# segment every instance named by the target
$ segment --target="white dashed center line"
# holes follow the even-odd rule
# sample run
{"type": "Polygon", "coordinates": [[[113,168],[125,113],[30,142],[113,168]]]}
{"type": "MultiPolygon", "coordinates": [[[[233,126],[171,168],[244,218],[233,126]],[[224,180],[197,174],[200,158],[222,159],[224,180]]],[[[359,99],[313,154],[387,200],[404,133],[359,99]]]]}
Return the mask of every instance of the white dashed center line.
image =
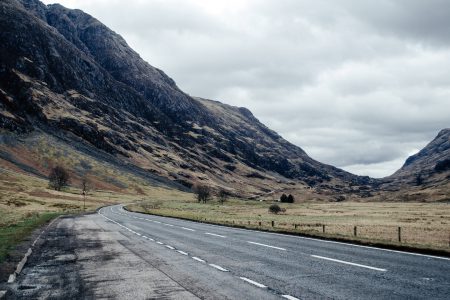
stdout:
{"type": "Polygon", "coordinates": [[[163,245],[163,243],[159,241],[158,241],[155,243],[162,245],[163,245]]]}
{"type": "Polygon", "coordinates": [[[280,250],[285,251],[287,250],[284,248],[273,246],[265,244],[255,242],[247,241],[248,243],[261,246],[271,248],[280,250]]]}
{"type": "Polygon", "coordinates": [[[169,245],[166,245],[166,247],[172,250],[176,249],[175,248],[169,245]]]}
{"type": "Polygon", "coordinates": [[[192,257],[192,259],[193,259],[200,262],[205,263],[205,261],[204,260],[197,257],[192,257]]]}
{"type": "Polygon", "coordinates": [[[220,266],[213,264],[209,264],[210,266],[215,268],[221,271],[225,272],[229,272],[230,271],[220,266]]]}
{"type": "Polygon", "coordinates": [[[282,295],[283,298],[290,300],[299,300],[301,299],[288,295],[282,295]]]}
{"type": "Polygon", "coordinates": [[[221,235],[207,232],[206,231],[205,235],[209,235],[223,238],[226,238],[226,236],[221,235]]]}
{"type": "Polygon", "coordinates": [[[183,255],[187,255],[186,256],[189,254],[185,252],[180,250],[177,250],[177,252],[183,255]]]}
{"type": "Polygon", "coordinates": [[[349,262],[331,258],[320,256],[315,255],[311,255],[311,257],[322,259],[326,260],[340,263],[355,266],[365,268],[378,271],[384,272],[388,271],[386,269],[378,268],[360,264],[349,262]]]}
{"type": "Polygon", "coordinates": [[[243,280],[260,288],[266,288],[268,287],[262,284],[252,280],[245,277],[238,277],[243,280]]]}
{"type": "Polygon", "coordinates": [[[182,229],[190,231],[196,231],[194,229],[183,227],[181,227],[182,229]]]}

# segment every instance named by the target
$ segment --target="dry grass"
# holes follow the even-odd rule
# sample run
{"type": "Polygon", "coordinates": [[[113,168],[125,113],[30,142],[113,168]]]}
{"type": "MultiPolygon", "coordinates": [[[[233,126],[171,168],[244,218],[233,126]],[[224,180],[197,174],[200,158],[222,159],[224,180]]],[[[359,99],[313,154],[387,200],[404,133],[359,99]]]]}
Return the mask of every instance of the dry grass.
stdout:
{"type": "Polygon", "coordinates": [[[410,246],[420,248],[450,251],[449,243],[450,227],[450,204],[445,203],[357,202],[341,202],[337,203],[321,202],[310,202],[279,205],[286,209],[286,213],[275,215],[268,212],[268,208],[272,202],[247,201],[232,199],[221,205],[215,201],[205,204],[197,203],[191,194],[177,194],[175,199],[149,200],[127,206],[132,210],[168,216],[172,216],[215,223],[235,225],[251,228],[262,228],[267,230],[306,233],[318,236],[335,237],[358,241],[410,246]],[[401,227],[401,243],[398,242],[398,227],[401,227]],[[357,225],[357,237],[354,236],[354,229],[357,225]],[[274,220],[275,227],[271,227],[274,220]],[[325,224],[325,233],[322,231],[325,224]]]}
{"type": "MultiPolygon", "coordinates": [[[[17,243],[21,241],[36,228],[53,218],[62,214],[76,214],[93,211],[100,206],[117,203],[128,203],[140,199],[148,194],[155,195],[155,192],[147,193],[152,188],[137,181],[132,181],[119,176],[130,187],[119,191],[93,190],[86,198],[86,210],[83,209],[84,200],[77,186],[72,186],[61,192],[58,192],[47,188],[48,184],[47,180],[24,174],[10,170],[0,168],[0,262],[4,259],[17,243]]],[[[165,191],[156,194],[161,195],[165,191]]],[[[166,193],[172,195],[168,190],[166,193]]]]}

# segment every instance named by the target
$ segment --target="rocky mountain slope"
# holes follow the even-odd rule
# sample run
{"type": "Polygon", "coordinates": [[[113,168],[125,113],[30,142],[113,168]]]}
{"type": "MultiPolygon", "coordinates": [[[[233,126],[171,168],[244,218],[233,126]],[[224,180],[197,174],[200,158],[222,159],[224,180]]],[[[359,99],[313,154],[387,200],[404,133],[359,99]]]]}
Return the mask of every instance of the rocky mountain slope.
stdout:
{"type": "Polygon", "coordinates": [[[313,160],[301,149],[291,144],[259,122],[248,109],[229,106],[215,101],[191,97],[181,91],[165,73],[142,60],[136,52],[132,50],[120,36],[89,15],[79,10],[71,10],[56,4],[47,6],[36,0],[5,0],[0,3],[0,37],[2,44],[0,51],[0,124],[3,129],[23,134],[39,129],[46,133],[63,132],[71,133],[100,150],[127,160],[145,170],[181,183],[188,187],[197,181],[204,181],[245,192],[270,192],[275,187],[298,185],[302,188],[309,186],[345,186],[349,184],[364,185],[370,182],[369,178],[356,176],[313,160]]]}
{"type": "MultiPolygon", "coordinates": [[[[1,0],[0,8],[0,135],[11,141],[11,135],[18,137],[29,156],[42,157],[29,145],[41,145],[36,140],[51,141],[60,147],[74,147],[91,158],[131,166],[132,173],[146,174],[158,182],[170,181],[179,186],[190,188],[196,181],[224,187],[232,193],[249,196],[268,195],[287,190],[310,192],[316,197],[334,197],[338,195],[371,195],[367,191],[378,187],[381,181],[355,175],[311,159],[302,149],[290,143],[258,121],[247,108],[226,105],[216,101],[192,97],[180,90],[172,79],[162,71],[151,66],[129,47],[123,38],[89,15],[79,10],[71,10],[57,4],[47,6],[37,0],[1,0]]],[[[26,172],[28,163],[17,150],[15,143],[5,143],[0,149],[0,164],[14,164],[26,172]]],[[[48,163],[32,167],[44,176],[48,163]]],[[[85,172],[81,163],[76,172],[85,172]]],[[[60,156],[52,159],[58,162],[60,156]]],[[[400,180],[396,174],[393,180],[400,180]]]]}
{"type": "Polygon", "coordinates": [[[419,186],[424,185],[430,185],[437,184],[448,181],[450,178],[450,128],[448,128],[440,131],[438,135],[424,148],[416,154],[409,157],[405,162],[401,169],[386,179],[390,184],[394,184],[398,186],[403,185],[415,185],[419,186]]]}

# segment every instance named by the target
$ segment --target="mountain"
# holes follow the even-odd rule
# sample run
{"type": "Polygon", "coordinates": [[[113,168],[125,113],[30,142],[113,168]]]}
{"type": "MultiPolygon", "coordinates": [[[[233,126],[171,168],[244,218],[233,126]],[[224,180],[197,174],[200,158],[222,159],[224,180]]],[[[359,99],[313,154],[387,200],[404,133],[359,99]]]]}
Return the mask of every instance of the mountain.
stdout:
{"type": "Polygon", "coordinates": [[[179,89],[174,81],[162,71],[150,65],[128,46],[124,39],[91,16],[79,10],[68,9],[58,4],[46,5],[37,0],[3,0],[0,4],[0,104],[0,166],[14,166],[22,171],[45,177],[48,173],[48,165],[63,160],[72,165],[75,177],[90,170],[82,161],[99,162],[151,181],[189,189],[195,182],[204,182],[216,187],[224,187],[231,193],[254,197],[275,194],[281,191],[300,191],[311,198],[332,198],[338,195],[357,195],[367,197],[383,183],[390,188],[413,178],[411,174],[420,170],[432,170],[431,163],[438,156],[426,153],[410,160],[400,171],[383,181],[354,175],[337,168],[315,161],[300,148],[290,143],[258,121],[248,109],[224,104],[216,101],[190,96],[179,89]],[[48,153],[58,153],[52,157],[48,153]]]}
{"type": "Polygon", "coordinates": [[[416,154],[409,157],[401,168],[386,179],[397,185],[415,185],[419,186],[424,185],[435,185],[445,183],[450,179],[450,128],[447,128],[440,131],[438,135],[424,148],[416,154]]]}

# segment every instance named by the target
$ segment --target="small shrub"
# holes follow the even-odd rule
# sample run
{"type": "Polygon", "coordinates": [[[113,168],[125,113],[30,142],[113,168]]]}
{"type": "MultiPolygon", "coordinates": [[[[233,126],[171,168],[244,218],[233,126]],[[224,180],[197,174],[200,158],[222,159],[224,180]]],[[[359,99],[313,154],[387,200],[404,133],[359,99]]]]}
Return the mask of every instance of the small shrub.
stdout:
{"type": "Polygon", "coordinates": [[[196,184],[193,189],[195,194],[198,201],[198,202],[202,202],[205,203],[209,200],[211,199],[211,189],[208,185],[202,184],[196,184]]]}
{"type": "Polygon", "coordinates": [[[279,205],[275,204],[272,204],[269,208],[269,212],[274,214],[278,214],[282,210],[279,205]]]}
{"type": "Polygon", "coordinates": [[[228,192],[226,190],[222,189],[220,189],[218,193],[218,199],[221,204],[223,204],[228,198],[228,192]]]}
{"type": "Polygon", "coordinates": [[[294,203],[294,199],[293,195],[289,194],[287,198],[287,203],[294,203]]]}
{"type": "Polygon", "coordinates": [[[294,198],[290,193],[289,195],[283,194],[280,198],[280,202],[285,203],[294,203],[294,198]]]}

